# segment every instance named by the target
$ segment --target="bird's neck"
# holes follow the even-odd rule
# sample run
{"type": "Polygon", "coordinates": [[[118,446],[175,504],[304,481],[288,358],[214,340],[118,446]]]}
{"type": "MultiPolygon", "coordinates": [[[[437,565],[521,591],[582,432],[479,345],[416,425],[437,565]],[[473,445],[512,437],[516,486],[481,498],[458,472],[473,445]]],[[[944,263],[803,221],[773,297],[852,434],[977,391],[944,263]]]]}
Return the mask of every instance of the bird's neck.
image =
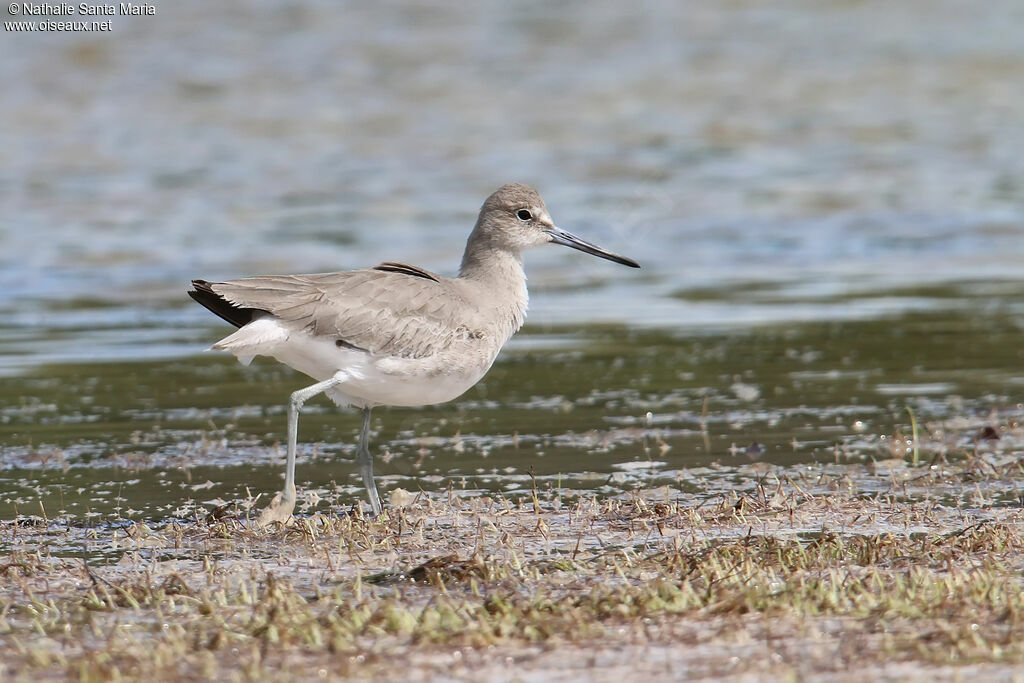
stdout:
{"type": "Polygon", "coordinates": [[[486,308],[493,308],[502,329],[502,335],[506,339],[519,329],[524,322],[528,303],[528,296],[521,252],[496,247],[471,238],[464,254],[458,278],[471,285],[484,300],[479,303],[486,308]]]}
{"type": "Polygon", "coordinates": [[[510,282],[526,280],[523,269],[521,252],[499,247],[493,244],[482,235],[478,235],[479,230],[475,230],[467,244],[463,257],[459,275],[460,278],[482,281],[507,280],[510,282]]]}

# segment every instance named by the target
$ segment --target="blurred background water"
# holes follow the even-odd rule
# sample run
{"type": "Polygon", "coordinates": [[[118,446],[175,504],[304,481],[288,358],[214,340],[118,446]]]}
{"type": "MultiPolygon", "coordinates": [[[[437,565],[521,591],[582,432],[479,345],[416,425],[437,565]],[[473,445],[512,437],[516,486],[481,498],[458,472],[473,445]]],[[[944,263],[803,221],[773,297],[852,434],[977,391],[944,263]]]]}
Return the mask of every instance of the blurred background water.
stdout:
{"type": "MultiPolygon", "coordinates": [[[[284,429],[280,403],[303,379],[267,363],[248,371],[200,352],[227,330],[184,295],[189,279],[349,269],[397,259],[453,275],[480,202],[500,183],[519,180],[538,187],[558,224],[643,263],[639,273],[553,247],[526,256],[532,302],[527,327],[498,364],[490,384],[435,412],[382,411],[379,448],[395,451],[439,419],[452,420],[448,435],[574,434],[615,425],[678,427],[675,432],[637,437],[663,440],[667,470],[720,457],[734,444],[787,444],[804,428],[810,446],[791,457],[808,461],[881,414],[888,429],[905,403],[939,418],[965,411],[1016,410],[1022,372],[1024,221],[1024,4],[1011,0],[975,4],[959,0],[724,2],[204,2],[156,2],[156,17],[113,17],[111,33],[5,33],[0,47],[0,394],[0,443],[11,502],[42,490],[32,467],[53,462],[100,464],[142,452],[159,468],[188,452],[189,467],[256,460],[266,489],[274,489],[280,464],[271,445],[284,429]],[[219,416],[241,425],[220,451],[188,449],[219,416]],[[522,386],[553,353],[582,380],[573,393],[539,375],[522,386]],[[721,447],[701,450],[700,420],[722,423],[721,447]],[[587,397],[594,412],[559,419],[587,397]],[[802,405],[810,416],[797,425],[784,418],[802,405]],[[142,438],[171,422],[179,431],[142,438]]],[[[573,441],[547,473],[613,472],[624,462],[647,460],[634,441],[604,458],[591,443],[573,441]]],[[[347,453],[355,422],[325,411],[304,424],[302,440],[347,453]]],[[[437,476],[472,473],[442,439],[433,451],[437,476]]],[[[513,449],[491,462],[512,479],[528,467],[513,449]]]]}

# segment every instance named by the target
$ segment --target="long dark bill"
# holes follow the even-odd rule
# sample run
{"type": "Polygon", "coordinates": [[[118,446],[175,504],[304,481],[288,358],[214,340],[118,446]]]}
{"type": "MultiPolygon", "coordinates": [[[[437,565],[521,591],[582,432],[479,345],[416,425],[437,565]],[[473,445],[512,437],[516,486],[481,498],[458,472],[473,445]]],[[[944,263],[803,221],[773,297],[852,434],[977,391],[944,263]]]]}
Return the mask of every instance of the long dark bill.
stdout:
{"type": "Polygon", "coordinates": [[[547,231],[551,238],[551,243],[570,247],[592,255],[635,268],[641,268],[638,263],[626,257],[616,254],[594,244],[588,242],[570,233],[559,228],[555,227],[548,230],[547,231]]]}

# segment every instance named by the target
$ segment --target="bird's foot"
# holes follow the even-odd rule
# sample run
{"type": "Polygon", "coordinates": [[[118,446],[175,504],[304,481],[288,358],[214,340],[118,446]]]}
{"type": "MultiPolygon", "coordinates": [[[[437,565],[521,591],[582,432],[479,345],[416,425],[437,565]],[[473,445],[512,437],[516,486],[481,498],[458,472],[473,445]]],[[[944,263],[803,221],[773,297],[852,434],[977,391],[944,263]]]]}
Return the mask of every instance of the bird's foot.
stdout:
{"type": "Polygon", "coordinates": [[[275,522],[285,524],[291,517],[295,506],[296,498],[293,491],[290,495],[286,492],[278,492],[270,503],[261,513],[257,523],[261,526],[266,526],[275,522]]]}

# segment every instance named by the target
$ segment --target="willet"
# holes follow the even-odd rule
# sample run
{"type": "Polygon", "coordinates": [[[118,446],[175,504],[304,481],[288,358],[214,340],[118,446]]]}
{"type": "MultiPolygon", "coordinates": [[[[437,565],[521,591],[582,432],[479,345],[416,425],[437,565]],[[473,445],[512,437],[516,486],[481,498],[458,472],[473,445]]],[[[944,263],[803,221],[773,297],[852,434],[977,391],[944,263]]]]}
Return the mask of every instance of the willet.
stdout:
{"type": "Polygon", "coordinates": [[[224,282],[194,281],[190,297],[239,329],[213,345],[212,349],[230,351],[245,365],[258,355],[269,356],[315,379],[315,383],[291,394],[288,406],[286,477],[284,487],[261,514],[260,523],[288,520],[296,503],[295,476],[298,414],[305,401],[322,392],[339,404],[362,408],[362,424],[356,455],[373,513],[382,513],[368,445],[371,409],[376,405],[419,406],[452,401],[478,382],[489,369],[503,345],[524,323],[528,299],[522,256],[523,250],[549,243],[563,245],[631,267],[640,267],[635,261],[603,249],[555,226],[540,195],[529,186],[507,183],[486,199],[466,245],[458,277],[447,278],[401,262],[385,262],[372,268],[330,273],[253,277],[224,282]]]}

